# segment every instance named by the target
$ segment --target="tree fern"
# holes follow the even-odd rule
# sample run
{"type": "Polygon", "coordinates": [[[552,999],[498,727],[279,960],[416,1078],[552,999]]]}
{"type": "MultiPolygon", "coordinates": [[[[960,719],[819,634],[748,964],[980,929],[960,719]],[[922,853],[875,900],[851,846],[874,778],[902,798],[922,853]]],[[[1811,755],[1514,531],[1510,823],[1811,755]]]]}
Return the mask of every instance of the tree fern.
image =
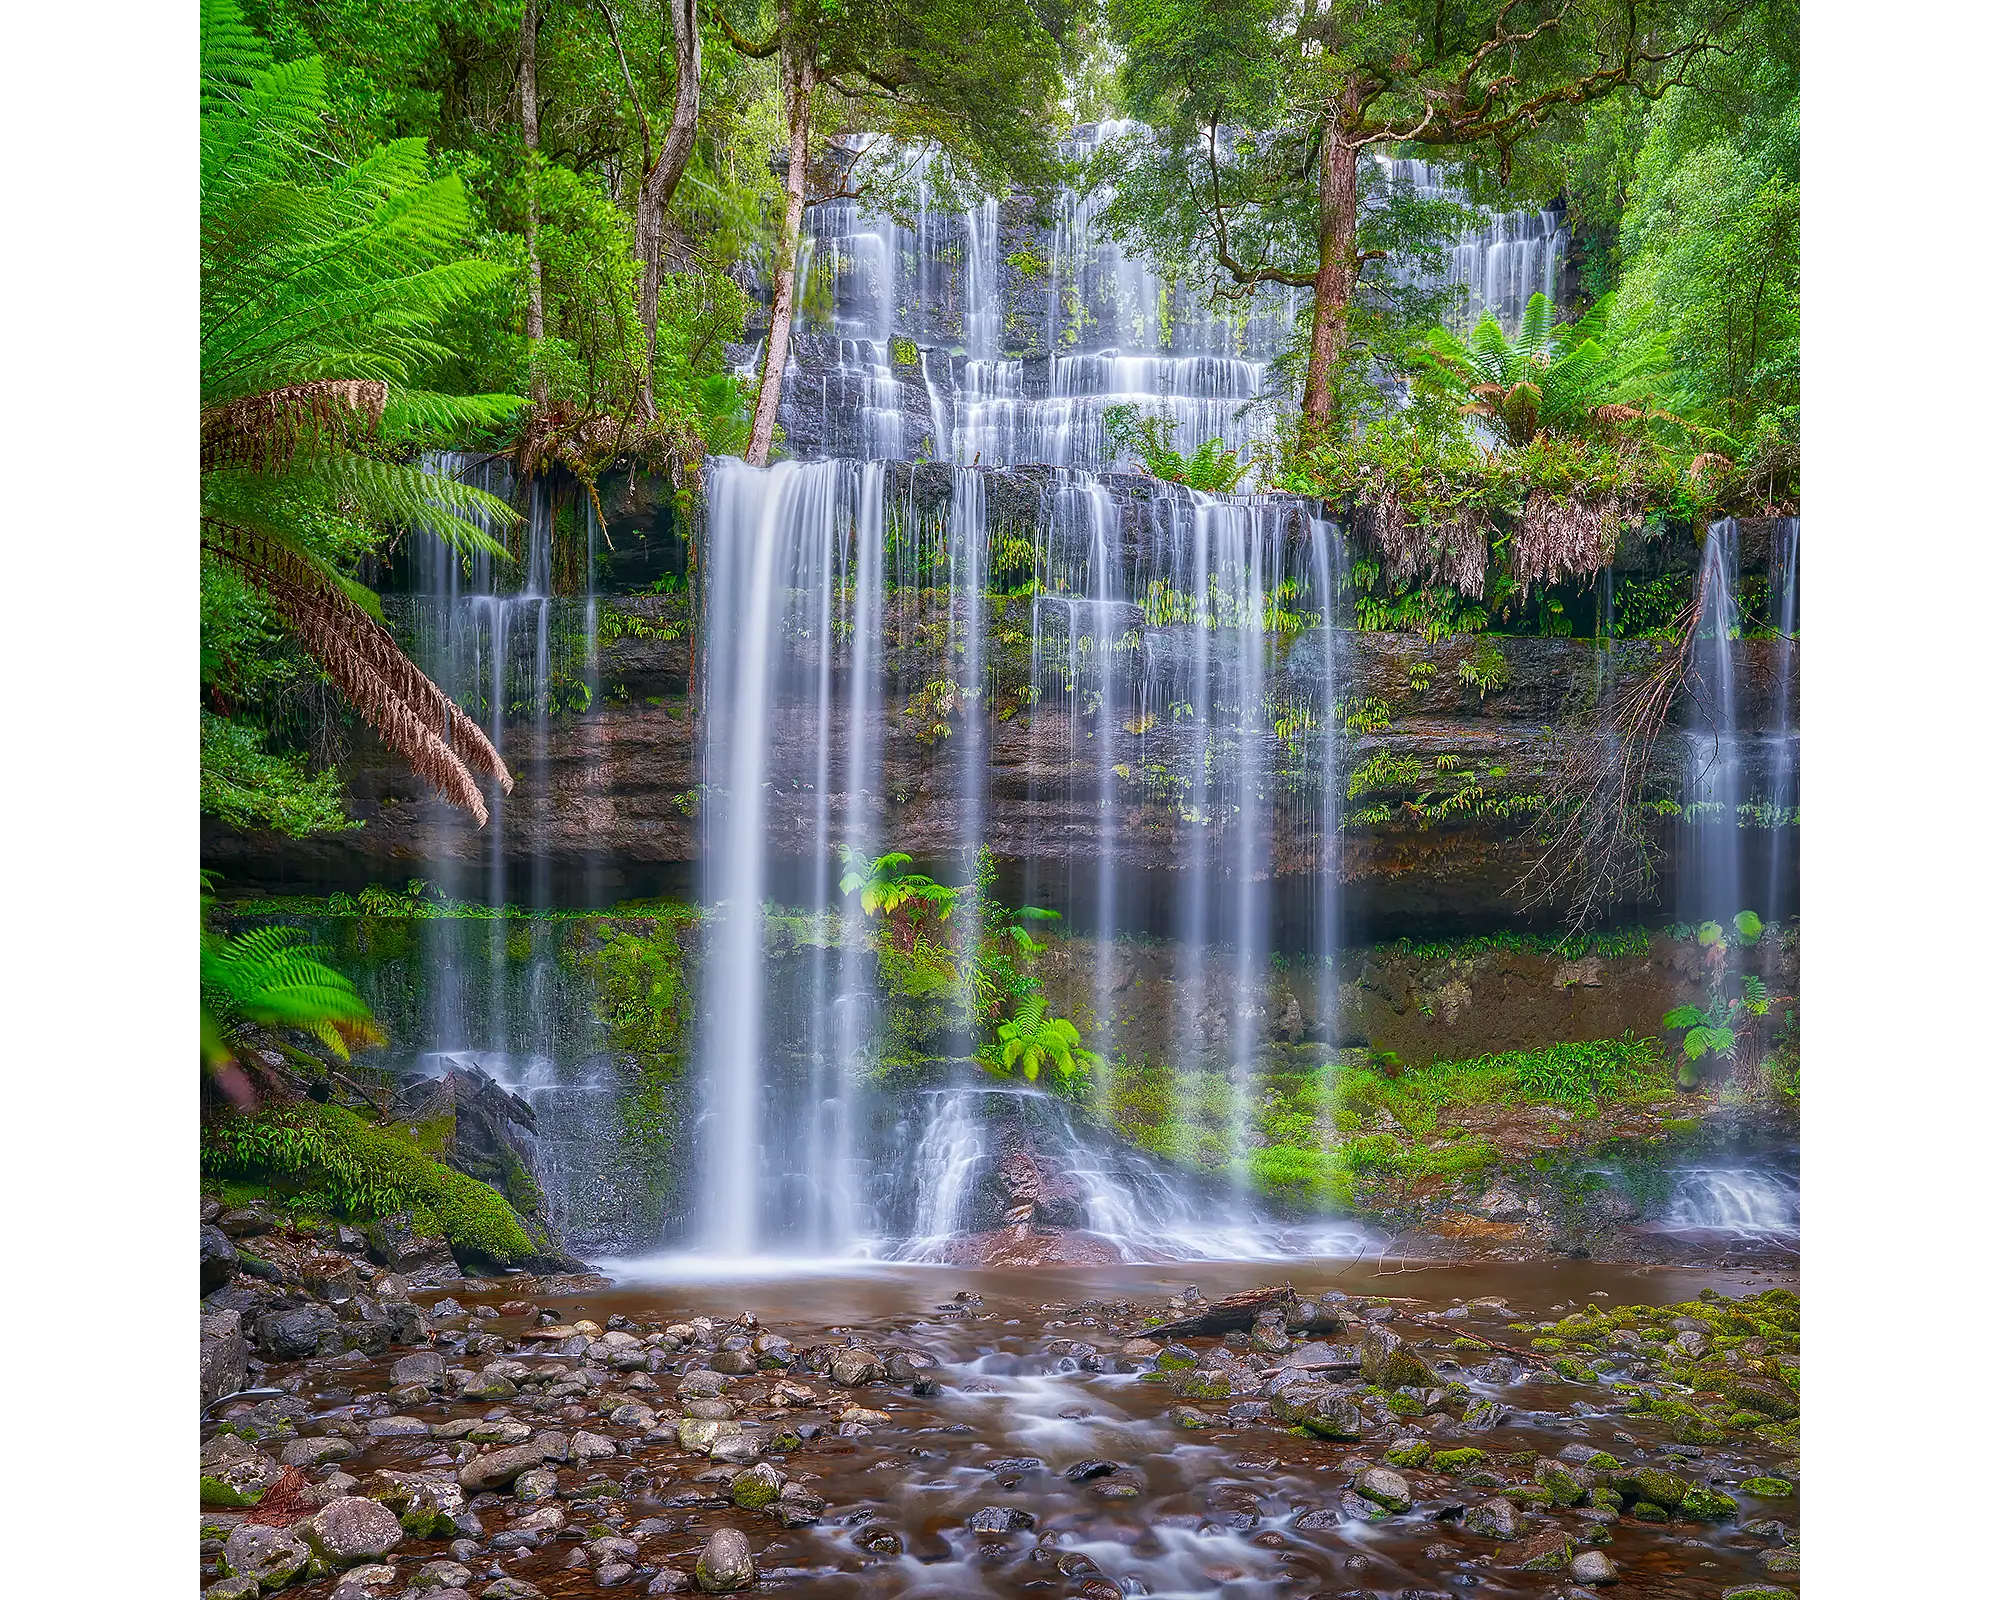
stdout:
{"type": "Polygon", "coordinates": [[[484,771],[509,790],[513,779],[484,735],[395,646],[325,537],[328,523],[413,527],[434,533],[457,551],[506,555],[495,535],[520,521],[510,506],[486,493],[399,460],[413,450],[504,423],[526,402],[513,395],[446,396],[422,381],[453,356],[436,335],[442,317],[510,280],[508,269],[468,256],[472,216],[459,178],[433,176],[422,140],[395,140],[344,164],[320,154],[326,75],[317,59],[275,64],[233,0],[203,0],[201,159],[202,551],[233,566],[275,603],[301,644],[376,731],[448,800],[488,820],[475,772],[484,771]]]}
{"type": "Polygon", "coordinates": [[[1465,413],[1485,417],[1508,444],[1529,444],[1541,431],[1573,429],[1587,424],[1600,407],[1624,402],[1655,387],[1668,365],[1667,351],[1658,336],[1613,338],[1615,296],[1606,294],[1573,325],[1556,324],[1552,304],[1539,292],[1527,301],[1519,334],[1511,339],[1489,311],[1464,340],[1445,328],[1431,329],[1416,353],[1418,390],[1456,401],[1465,413]]]}

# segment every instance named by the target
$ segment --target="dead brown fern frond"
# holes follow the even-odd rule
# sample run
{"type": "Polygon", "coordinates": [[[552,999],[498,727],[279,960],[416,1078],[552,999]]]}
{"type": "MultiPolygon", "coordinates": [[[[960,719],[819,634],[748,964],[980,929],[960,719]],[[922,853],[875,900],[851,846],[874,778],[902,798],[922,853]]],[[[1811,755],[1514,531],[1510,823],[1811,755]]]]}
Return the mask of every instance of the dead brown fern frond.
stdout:
{"type": "Polygon", "coordinates": [[[1464,504],[1441,521],[1412,522],[1393,481],[1372,500],[1363,500],[1357,507],[1357,525],[1384,558],[1386,575],[1393,585],[1416,581],[1429,588],[1448,583],[1469,599],[1483,598],[1488,556],[1487,523],[1482,513],[1464,504]]]}
{"type": "Polygon", "coordinates": [[[207,409],[201,418],[201,471],[235,468],[267,473],[283,468],[302,448],[329,439],[344,441],[356,431],[371,438],[379,429],[387,402],[387,383],[375,380],[324,380],[283,387],[244,397],[207,409]]]}
{"type": "Polygon", "coordinates": [[[278,607],[300,643],[376,733],[445,799],[471,812],[483,828],[489,813],[471,769],[487,771],[511,794],[514,779],[480,727],[413,664],[384,628],[308,561],[275,540],[213,519],[203,520],[203,546],[238,567],[278,607]]]}
{"type": "Polygon", "coordinates": [[[1607,495],[1588,501],[1536,491],[1530,492],[1514,531],[1514,576],[1519,583],[1551,583],[1566,577],[1587,577],[1602,568],[1615,553],[1622,512],[1615,498],[1607,495]]]}

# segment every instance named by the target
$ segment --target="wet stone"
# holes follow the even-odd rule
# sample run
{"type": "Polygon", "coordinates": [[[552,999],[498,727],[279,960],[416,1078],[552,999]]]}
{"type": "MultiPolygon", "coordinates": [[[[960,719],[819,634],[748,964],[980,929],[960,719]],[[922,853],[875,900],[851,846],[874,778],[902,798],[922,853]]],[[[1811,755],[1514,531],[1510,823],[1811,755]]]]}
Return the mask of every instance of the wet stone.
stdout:
{"type": "Polygon", "coordinates": [[[725,1593],[749,1587],[756,1579],[756,1568],[746,1536],[734,1528],[721,1528],[711,1535],[696,1562],[695,1579],[701,1590],[710,1593],[725,1593]]]}

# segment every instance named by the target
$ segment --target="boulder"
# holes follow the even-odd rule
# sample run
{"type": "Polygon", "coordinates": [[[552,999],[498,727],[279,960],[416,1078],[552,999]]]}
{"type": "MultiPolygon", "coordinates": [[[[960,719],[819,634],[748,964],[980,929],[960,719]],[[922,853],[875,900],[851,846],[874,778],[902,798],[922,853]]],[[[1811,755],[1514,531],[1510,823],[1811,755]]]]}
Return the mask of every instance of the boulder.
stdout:
{"type": "Polygon", "coordinates": [[[336,1461],[346,1459],[354,1453],[354,1445],[344,1438],[328,1436],[294,1439],[286,1443],[280,1453],[280,1465],[314,1468],[336,1461]]]}
{"type": "Polygon", "coordinates": [[[444,1370],[443,1360],[436,1352],[425,1350],[399,1358],[390,1369],[391,1386],[423,1385],[434,1390],[442,1387],[444,1370]]]}
{"type": "Polygon", "coordinates": [[[331,1501],[305,1524],[304,1535],[313,1552],[331,1567],[347,1567],[363,1561],[376,1561],[401,1542],[405,1533],[394,1512],[374,1499],[348,1495],[331,1501]]]}
{"type": "Polygon", "coordinates": [[[248,1351],[243,1331],[241,1313],[235,1310],[225,1310],[202,1316],[200,1342],[200,1388],[202,1405],[205,1409],[223,1396],[235,1393],[246,1387],[248,1351]]]}
{"type": "Polygon", "coordinates": [[[1471,1534],[1502,1541],[1515,1538],[1519,1530],[1519,1514],[1513,1502],[1501,1497],[1497,1497],[1467,1509],[1464,1519],[1465,1530],[1471,1534]]]}
{"type": "Polygon", "coordinates": [[[1369,1384],[1392,1390],[1405,1386],[1423,1388],[1438,1386],[1440,1380],[1427,1363],[1397,1335],[1385,1327],[1370,1325],[1363,1331],[1360,1342],[1363,1380],[1369,1384]]]}
{"type": "Polygon", "coordinates": [[[344,1345],[340,1320],[332,1308],[318,1304],[309,1304],[287,1309],[273,1309],[262,1312],[255,1319],[252,1330],[259,1355],[267,1361],[297,1360],[320,1354],[338,1354],[344,1345]]]}
{"type": "Polygon", "coordinates": [[[200,1232],[200,1273],[201,1293],[205,1296],[222,1287],[239,1270],[240,1257],[228,1235],[212,1224],[202,1225],[200,1232]]]}
{"type": "Polygon", "coordinates": [[[543,1435],[524,1445],[499,1448],[475,1457],[459,1468],[458,1481],[465,1490],[474,1493],[506,1487],[522,1475],[541,1466],[545,1459],[563,1459],[567,1452],[567,1444],[557,1435],[543,1435]],[[552,1456],[549,1452],[552,1439],[563,1452],[552,1456]]]}
{"type": "Polygon", "coordinates": [[[762,1510],[779,1498],[784,1488],[784,1479],[768,1462],[758,1462],[732,1478],[729,1485],[731,1501],[744,1510],[762,1510]]]}
{"type": "Polygon", "coordinates": [[[314,1559],[306,1543],[288,1529],[261,1526],[245,1522],[230,1532],[218,1565],[225,1576],[250,1579],[267,1591],[282,1588],[306,1574],[314,1559]]]}
{"type": "Polygon", "coordinates": [[[975,1534],[995,1535],[1031,1530],[1035,1525],[1035,1518],[1030,1514],[1017,1508],[1002,1506],[990,1506],[978,1510],[967,1522],[967,1528],[975,1534]]]}
{"type": "Polygon", "coordinates": [[[856,1387],[885,1380],[886,1371],[870,1351],[855,1349],[845,1349],[836,1353],[829,1365],[828,1375],[831,1381],[844,1387],[856,1387]]]}
{"type": "Polygon", "coordinates": [[[746,1536],[734,1528],[725,1527],[712,1534],[698,1558],[695,1569],[696,1582],[703,1591],[710,1593],[726,1593],[748,1588],[756,1581],[756,1568],[746,1536]]]}
{"type": "Polygon", "coordinates": [[[1677,1510],[1697,1487],[1691,1480],[1660,1469],[1643,1467],[1612,1478],[1612,1487],[1629,1500],[1653,1504],[1669,1510],[1677,1510]]]}
{"type": "Polygon", "coordinates": [[[410,1212],[404,1211],[380,1219],[370,1224],[365,1233],[368,1254],[373,1261],[402,1275],[421,1280],[456,1274],[456,1263],[444,1238],[416,1233],[410,1212]]]}
{"type": "Polygon", "coordinates": [[[1371,1467],[1358,1474],[1354,1482],[1355,1491],[1368,1500],[1392,1512],[1408,1511],[1412,1503],[1409,1481],[1399,1473],[1387,1468],[1371,1467]]]}
{"type": "Polygon", "coordinates": [[[204,1463],[201,1474],[200,1497],[203,1505],[227,1508],[243,1508],[257,1505],[282,1475],[282,1467],[253,1449],[246,1455],[233,1455],[226,1459],[204,1463]]]}
{"type": "Polygon", "coordinates": [[[252,1206],[224,1212],[217,1220],[218,1228],[231,1239],[248,1238],[271,1232],[275,1224],[274,1218],[260,1207],[252,1206]]]}
{"type": "Polygon", "coordinates": [[[1570,1563],[1570,1575],[1577,1582],[1589,1585],[1605,1585],[1617,1582],[1618,1567],[1611,1557],[1600,1550],[1586,1549],[1576,1554],[1570,1563]]]}

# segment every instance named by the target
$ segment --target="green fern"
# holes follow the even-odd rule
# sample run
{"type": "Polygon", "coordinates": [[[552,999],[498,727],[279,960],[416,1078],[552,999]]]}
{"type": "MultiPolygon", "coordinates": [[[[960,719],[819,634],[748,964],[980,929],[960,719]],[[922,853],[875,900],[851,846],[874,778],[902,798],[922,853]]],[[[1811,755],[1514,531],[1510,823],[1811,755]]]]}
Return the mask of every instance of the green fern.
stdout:
{"type": "Polygon", "coordinates": [[[476,769],[510,790],[513,778],[481,730],[420,674],[381,626],[379,603],[352,578],[352,561],[390,527],[428,530],[456,550],[507,558],[497,537],[521,519],[498,498],[409,463],[413,452],[502,426],[526,403],[517,395],[443,395],[426,382],[455,357],[438,335],[442,318],[511,282],[511,269],[471,256],[472,214],[458,176],[435,177],[422,139],[397,140],[344,163],[322,153],[328,88],[317,58],[276,64],[233,0],[203,0],[200,153],[201,547],[206,558],[229,565],[269,602],[342,695],[445,798],[487,821],[476,769]]]}
{"type": "Polygon", "coordinates": [[[1004,1074],[1019,1070],[1028,1081],[1036,1082],[1045,1067],[1065,1082],[1097,1066],[1101,1060],[1095,1053],[1081,1048],[1080,1032],[1066,1019],[1048,1016],[1046,999],[1038,995],[1021,1000],[1012,1018],[995,1029],[1000,1048],[997,1069],[1004,1074]]]}
{"type": "Polygon", "coordinates": [[[200,964],[203,1054],[212,1067],[233,1060],[232,1036],[247,1022],[308,1032],[344,1060],[355,1045],[380,1043],[384,1039],[369,1008],[345,976],[328,965],[300,928],[269,925],[232,937],[203,933],[200,964]]]}
{"type": "Polygon", "coordinates": [[[1644,396],[1665,376],[1671,358],[1662,340],[1656,336],[1621,339],[1612,333],[1616,297],[1606,294],[1572,325],[1556,324],[1552,304],[1539,292],[1526,303],[1520,334],[1511,340],[1491,312],[1486,313],[1464,341],[1444,327],[1431,330],[1416,353],[1415,385],[1419,393],[1456,402],[1465,413],[1486,417],[1509,445],[1526,445],[1544,430],[1569,431],[1584,425],[1598,408],[1644,396]]]}

